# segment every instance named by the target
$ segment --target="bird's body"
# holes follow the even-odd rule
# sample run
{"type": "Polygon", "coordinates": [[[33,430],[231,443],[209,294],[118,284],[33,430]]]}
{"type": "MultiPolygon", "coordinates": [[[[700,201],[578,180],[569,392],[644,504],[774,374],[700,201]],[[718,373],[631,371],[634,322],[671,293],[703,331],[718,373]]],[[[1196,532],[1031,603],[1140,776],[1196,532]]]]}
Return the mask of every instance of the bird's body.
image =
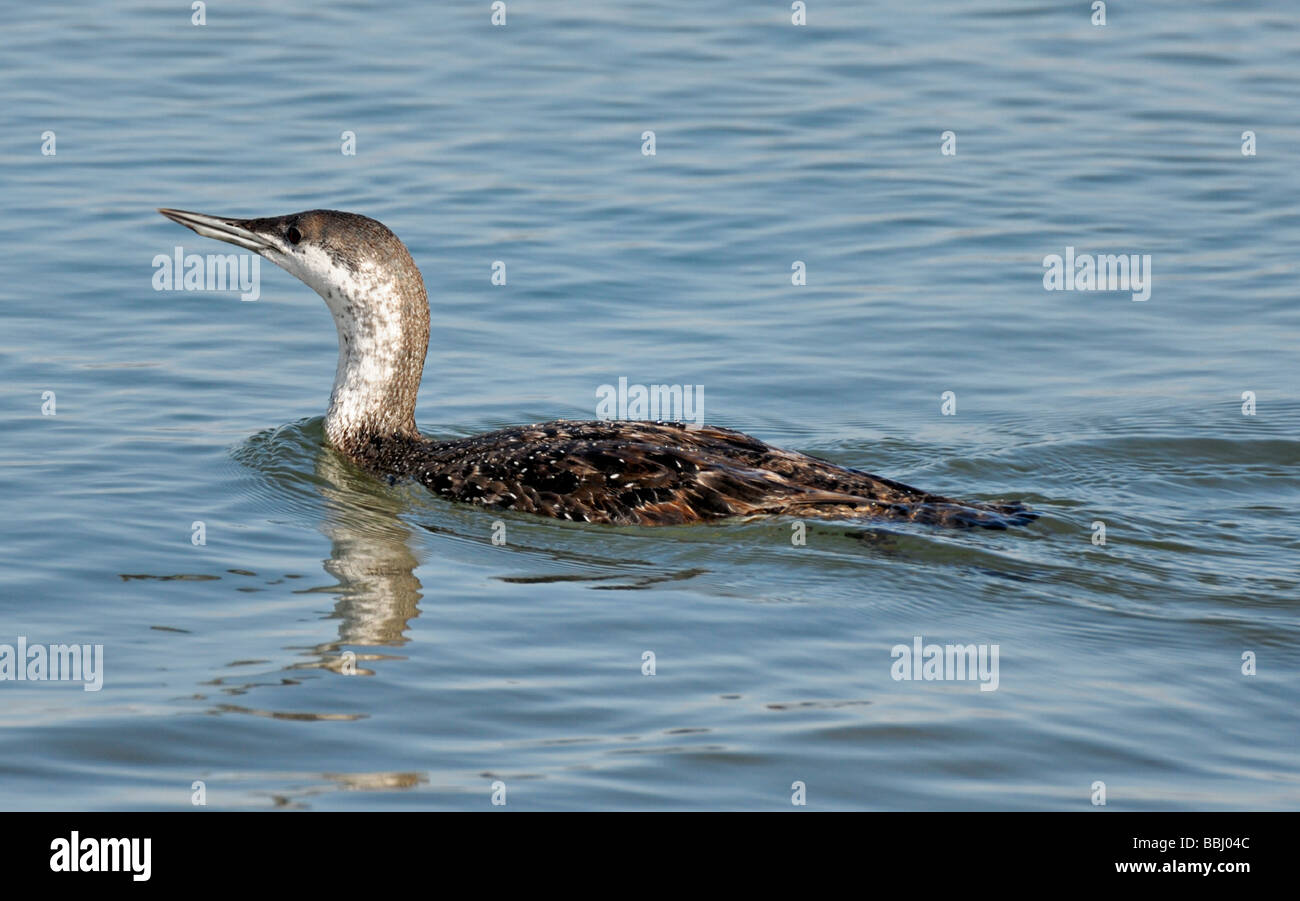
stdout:
{"type": "Polygon", "coordinates": [[[515,427],[457,440],[437,441],[420,434],[413,413],[429,337],[429,305],[421,276],[403,243],[381,223],[356,214],[318,210],[267,219],[239,220],[164,209],[162,214],[202,234],[258,252],[316,289],[331,310],[339,335],[339,362],[325,422],[327,441],[357,464],[384,478],[417,480],[438,496],[452,500],[582,522],[633,525],[681,524],[732,517],[780,515],[821,518],[882,518],[948,525],[999,528],[1031,521],[1036,515],[1022,505],[956,501],[800,453],[783,450],[737,431],[672,423],[625,421],[559,421],[515,427]]]}
{"type": "Polygon", "coordinates": [[[966,504],[796,452],[784,451],[735,430],[663,422],[562,420],[500,430],[457,440],[439,442],[423,437],[377,436],[348,455],[375,473],[419,481],[437,495],[452,500],[582,522],[633,525],[684,524],[728,517],[778,515],[832,519],[874,517],[963,526],[978,525],[997,528],[1026,520],[1028,513],[1022,505],[966,504]]]}

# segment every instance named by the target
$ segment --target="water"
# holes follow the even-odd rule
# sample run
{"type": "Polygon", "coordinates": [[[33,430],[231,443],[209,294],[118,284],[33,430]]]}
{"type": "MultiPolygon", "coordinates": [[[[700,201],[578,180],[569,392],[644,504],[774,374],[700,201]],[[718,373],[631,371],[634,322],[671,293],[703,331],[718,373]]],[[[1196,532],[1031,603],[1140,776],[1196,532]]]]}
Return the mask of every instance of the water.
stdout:
{"type": "Polygon", "coordinates": [[[793,782],[805,783],[809,808],[1088,808],[1099,780],[1111,809],[1300,808],[1296,716],[1300,525],[1300,317],[1296,304],[1299,25],[1288,3],[1112,4],[1106,27],[1090,25],[1088,4],[817,4],[798,28],[782,3],[527,4],[494,29],[488,6],[208,6],[206,27],[191,26],[187,5],[113,4],[0,10],[3,94],[0,331],[0,642],[103,644],[103,690],[64,683],[0,682],[0,804],[7,808],[189,808],[195,780],[214,808],[491,808],[492,783],[505,783],[509,809],[790,809],[793,782]],[[365,478],[323,448],[320,418],[335,366],[335,334],[321,299],[268,262],[257,303],[228,292],[154,292],[155,254],[227,252],[161,218],[157,205],[251,217],[326,206],[375,215],[406,240],[431,290],[434,329],[418,415],[424,430],[445,437],[556,417],[591,418],[601,383],[703,384],[707,421],[960,498],[1022,498],[1044,514],[1033,526],[997,533],[808,521],[805,547],[784,520],[669,529],[601,528],[487,513],[365,478]],[[1152,255],[1152,297],[1043,290],[1043,257],[1066,250],[1152,255]],[[999,684],[893,680],[891,647],[928,642],[998,645],[999,684]],[[507,263],[507,285],[489,283],[494,260],[507,263]],[[40,154],[43,131],[56,132],[57,156],[40,154]],[[356,156],[339,153],[342,131],[356,133],[356,156]],[[642,131],[655,131],[657,155],[641,155],[642,131]],[[940,153],[943,131],[956,132],[957,155],[940,153]],[[807,285],[791,285],[792,262],[806,263],[807,285]],[[1245,130],[1257,133],[1258,155],[1242,156],[1245,130]],[[942,392],[955,392],[957,415],[941,415],[942,392]]]}

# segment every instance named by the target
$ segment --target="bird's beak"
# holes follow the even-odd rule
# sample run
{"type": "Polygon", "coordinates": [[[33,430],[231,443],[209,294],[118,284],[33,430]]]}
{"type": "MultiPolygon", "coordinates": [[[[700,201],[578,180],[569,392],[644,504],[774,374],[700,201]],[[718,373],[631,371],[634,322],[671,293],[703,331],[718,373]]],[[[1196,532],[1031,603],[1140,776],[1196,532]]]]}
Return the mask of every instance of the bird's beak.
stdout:
{"type": "Polygon", "coordinates": [[[268,250],[277,251],[278,247],[250,227],[254,220],[244,220],[219,217],[198,213],[172,209],[161,208],[157,211],[169,219],[189,228],[200,235],[233,244],[248,250],[261,254],[268,250]]]}

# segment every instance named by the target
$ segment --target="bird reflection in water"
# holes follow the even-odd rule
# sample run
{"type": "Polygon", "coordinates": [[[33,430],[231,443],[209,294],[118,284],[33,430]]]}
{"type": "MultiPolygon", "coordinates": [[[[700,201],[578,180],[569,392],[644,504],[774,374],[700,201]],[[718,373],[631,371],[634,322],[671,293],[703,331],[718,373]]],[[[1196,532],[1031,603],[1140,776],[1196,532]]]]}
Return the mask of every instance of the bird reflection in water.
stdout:
{"type": "Polygon", "coordinates": [[[313,652],[321,658],[315,665],[346,674],[371,674],[363,664],[395,656],[390,654],[344,650],[348,645],[367,649],[405,645],[410,621],[419,615],[418,603],[422,597],[422,586],[414,571],[420,562],[410,547],[412,533],[399,516],[404,508],[399,498],[374,490],[372,478],[359,472],[333,451],[321,446],[316,457],[316,487],[326,502],[320,530],[331,540],[331,553],[322,565],[337,583],[312,590],[337,594],[332,617],[339,620],[337,640],[317,645],[313,652]]]}

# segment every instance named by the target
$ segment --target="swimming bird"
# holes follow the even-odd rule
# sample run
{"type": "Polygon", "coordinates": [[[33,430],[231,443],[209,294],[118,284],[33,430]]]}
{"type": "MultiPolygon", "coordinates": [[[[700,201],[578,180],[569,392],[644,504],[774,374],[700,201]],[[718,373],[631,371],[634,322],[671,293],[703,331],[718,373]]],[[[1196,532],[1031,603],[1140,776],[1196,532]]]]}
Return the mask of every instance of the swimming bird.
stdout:
{"type": "Polygon", "coordinates": [[[737,431],[669,422],[562,420],[509,428],[458,440],[437,441],[419,433],[413,416],[429,341],[430,311],[422,275],[402,241],[381,222],[355,213],[316,209],[269,218],[239,219],[161,208],[161,214],[199,234],[256,252],[301,280],[323,297],[337,328],[340,355],[323,427],[328,443],[355,463],[381,477],[418,481],[440,497],[496,509],[521,511],[565,520],[627,525],[682,524],[732,517],[785,516],[833,519],[872,518],[1003,529],[1031,521],[1037,515],[1020,503],[961,502],[801,453],[784,450],[737,431]]]}

